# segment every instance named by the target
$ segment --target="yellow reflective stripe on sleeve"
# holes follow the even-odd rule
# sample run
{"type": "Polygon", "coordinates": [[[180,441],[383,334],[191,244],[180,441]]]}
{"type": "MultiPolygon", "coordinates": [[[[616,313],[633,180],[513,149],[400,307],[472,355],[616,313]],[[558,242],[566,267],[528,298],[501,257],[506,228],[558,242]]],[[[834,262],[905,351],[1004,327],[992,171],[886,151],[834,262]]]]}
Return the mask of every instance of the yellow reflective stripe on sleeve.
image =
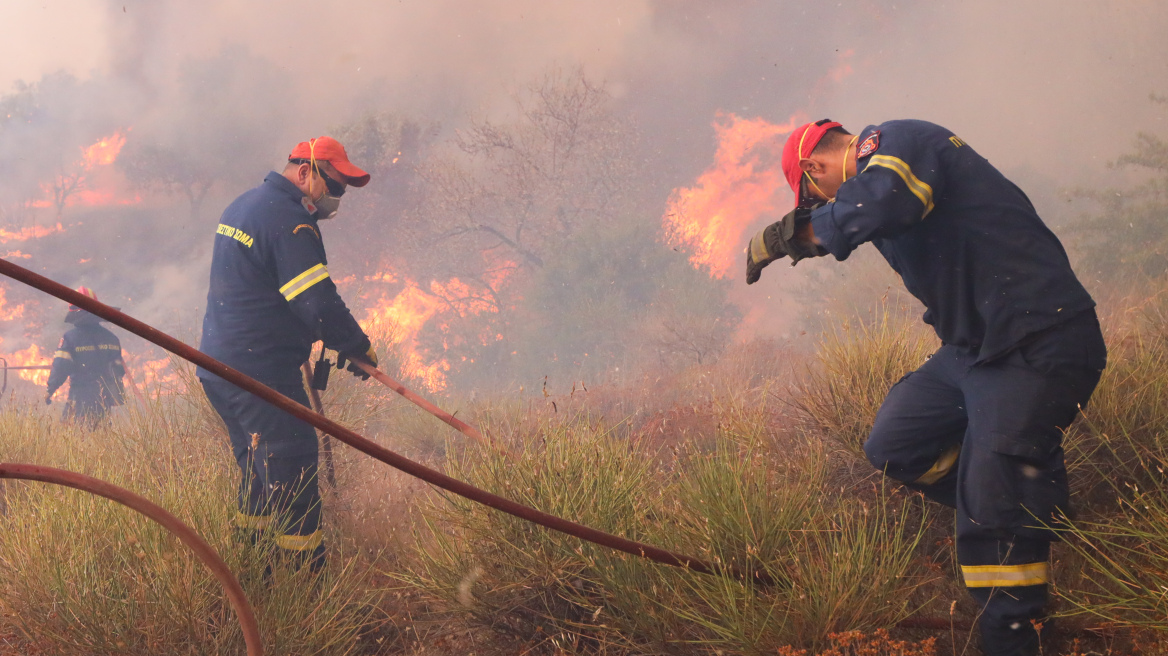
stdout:
{"type": "Polygon", "coordinates": [[[70,360],[72,360],[72,355],[68,352],[63,350],[59,350],[54,353],[54,358],[60,358],[70,360]]]}
{"type": "Polygon", "coordinates": [[[917,178],[907,163],[897,157],[886,155],[872,155],[869,159],[869,166],[873,165],[880,166],[893,170],[905,183],[908,188],[924,206],[922,218],[930,213],[934,207],[933,198],[933,191],[930,185],[917,178]]]}
{"type": "Polygon", "coordinates": [[[765,228],[750,241],[749,245],[752,262],[757,263],[769,259],[770,255],[766,246],[764,236],[765,228]]]}
{"type": "Polygon", "coordinates": [[[329,277],[327,267],[323,264],[317,264],[297,276],[280,288],[280,292],[289,302],[301,293],[322,280],[329,277]]]}
{"type": "Polygon", "coordinates": [[[241,513],[237,513],[234,522],[237,527],[246,529],[261,530],[265,530],[270,527],[273,518],[269,515],[265,516],[257,516],[241,513]]]}
{"type": "Polygon", "coordinates": [[[957,444],[945,450],[938,459],[927,472],[914,481],[913,483],[925,485],[932,485],[938,481],[951,471],[959,456],[961,449],[961,445],[957,444]]]}
{"type": "Polygon", "coordinates": [[[323,542],[323,533],[320,529],[309,535],[281,535],[276,538],[276,545],[280,548],[287,550],[300,551],[312,551],[319,547],[323,542]]]}
{"type": "Polygon", "coordinates": [[[974,588],[995,587],[1014,587],[1046,584],[1049,580],[1049,568],[1046,562],[1015,565],[961,566],[966,587],[974,588]]]}

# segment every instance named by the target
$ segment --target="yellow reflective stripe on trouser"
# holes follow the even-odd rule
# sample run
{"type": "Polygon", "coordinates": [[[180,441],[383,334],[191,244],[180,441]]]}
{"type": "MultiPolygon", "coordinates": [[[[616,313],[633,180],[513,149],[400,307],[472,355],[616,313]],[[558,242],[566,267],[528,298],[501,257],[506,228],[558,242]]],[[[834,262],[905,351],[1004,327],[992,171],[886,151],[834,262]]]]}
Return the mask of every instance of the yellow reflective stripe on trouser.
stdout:
{"type": "Polygon", "coordinates": [[[886,155],[872,155],[869,160],[869,165],[881,166],[893,170],[905,183],[908,188],[924,206],[923,217],[930,213],[934,206],[933,199],[933,191],[930,185],[917,178],[907,163],[897,157],[886,155]]]}
{"type": "Polygon", "coordinates": [[[308,535],[281,535],[276,538],[276,545],[280,548],[288,550],[301,551],[312,551],[319,547],[323,542],[323,533],[320,529],[308,535]]]}
{"type": "Polygon", "coordinates": [[[327,268],[324,264],[317,264],[295,277],[278,290],[289,301],[293,300],[299,294],[324,279],[330,277],[327,268]]]}
{"type": "Polygon", "coordinates": [[[1046,562],[1015,565],[961,566],[966,587],[974,588],[993,587],[1014,587],[1046,584],[1049,580],[1049,568],[1046,562]]]}
{"type": "Polygon", "coordinates": [[[265,530],[270,527],[273,518],[269,515],[261,516],[249,515],[241,512],[237,512],[234,523],[237,527],[246,529],[261,530],[265,530]]]}
{"type": "Polygon", "coordinates": [[[912,483],[924,485],[933,485],[951,471],[957,460],[961,450],[961,445],[957,444],[952,446],[944,451],[930,469],[912,483]]]}
{"type": "Polygon", "coordinates": [[[72,355],[68,352],[63,350],[59,350],[54,353],[54,358],[60,358],[65,359],[72,360],[72,355]]]}

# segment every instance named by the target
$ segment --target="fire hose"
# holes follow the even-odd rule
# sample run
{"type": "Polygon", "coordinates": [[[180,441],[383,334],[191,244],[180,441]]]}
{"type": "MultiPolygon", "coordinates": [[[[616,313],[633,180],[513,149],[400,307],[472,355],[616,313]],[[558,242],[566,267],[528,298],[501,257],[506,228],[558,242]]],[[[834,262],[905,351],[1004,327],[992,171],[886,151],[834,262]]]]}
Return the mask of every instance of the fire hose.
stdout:
{"type": "MultiPolygon", "coordinates": [[[[757,571],[749,574],[734,566],[712,563],[604,532],[521,504],[481,489],[432,469],[398,454],[325,417],[153,327],[45,277],[6,260],[0,259],[0,273],[76,306],[119,326],[208,371],[360,451],[407,474],[475,502],[513,516],[586,541],[667,565],[712,575],[726,575],[767,585],[774,583],[766,573],[757,571]]],[[[483,440],[479,431],[434,406],[378,370],[367,366],[366,371],[396,391],[470,437],[483,440]]]]}
{"type": "Polygon", "coordinates": [[[72,488],[103,497],[124,505],[153,520],[179,539],[213,574],[223,588],[230,603],[235,611],[241,627],[249,656],[262,656],[263,650],[260,634],[254,613],[238,581],[216,551],[190,527],[161,507],[142,497],[122,488],[101,480],[70,471],[35,465],[12,463],[0,463],[0,479],[14,479],[44,482],[72,488]]]}

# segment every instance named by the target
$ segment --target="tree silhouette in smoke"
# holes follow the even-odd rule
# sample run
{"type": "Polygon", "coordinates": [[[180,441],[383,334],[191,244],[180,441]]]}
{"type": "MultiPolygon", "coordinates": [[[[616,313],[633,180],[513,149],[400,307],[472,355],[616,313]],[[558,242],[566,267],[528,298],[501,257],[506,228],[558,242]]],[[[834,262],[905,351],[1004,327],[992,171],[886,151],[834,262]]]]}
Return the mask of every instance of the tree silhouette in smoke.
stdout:
{"type": "Polygon", "coordinates": [[[193,221],[201,218],[202,206],[209,192],[218,185],[229,195],[259,182],[270,167],[275,155],[291,147],[283,139],[281,112],[294,105],[290,77],[272,62],[237,47],[231,47],[208,59],[190,61],[183,66],[174,88],[164,91],[155,108],[132,133],[119,163],[132,183],[141,190],[182,196],[187,200],[193,221]]]}

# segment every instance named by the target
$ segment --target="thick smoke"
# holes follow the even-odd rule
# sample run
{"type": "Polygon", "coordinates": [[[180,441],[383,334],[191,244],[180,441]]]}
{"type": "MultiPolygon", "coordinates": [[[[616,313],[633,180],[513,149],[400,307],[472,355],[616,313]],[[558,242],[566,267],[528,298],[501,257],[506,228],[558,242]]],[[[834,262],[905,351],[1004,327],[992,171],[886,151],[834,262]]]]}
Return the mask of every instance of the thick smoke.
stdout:
{"type": "MultiPolygon", "coordinates": [[[[9,229],[56,223],[52,210],[27,207],[41,185],[72,166],[83,147],[120,130],[127,138],[116,183],[91,174],[88,185],[119,185],[120,198],[141,198],[133,206],[64,207],[61,235],[20,244],[37,268],[69,284],[89,284],[145,319],[182,332],[198,323],[213,223],[232,196],[259,182],[296,142],[372,116],[395,115],[420,144],[448,143],[478,120],[512,121],[514,92],[552,70],[582,70],[589,79],[604,82],[614,111],[640,133],[629,156],[639,186],[635,212],[658,218],[672,189],[689,185],[710,163],[715,147],[712,123],[719,111],[783,124],[792,116],[832,117],[856,131],[867,124],[900,117],[927,118],[951,128],[1021,183],[1048,217],[1068,214],[1060,199],[1065,189],[1096,186],[1118,173],[1105,167],[1128,149],[1137,130],[1166,133],[1168,112],[1148,101],[1149,93],[1168,93],[1168,5],[1152,0],[1118,3],[908,1],[894,5],[867,0],[834,4],[737,0],[597,0],[586,4],[537,0],[352,2],[266,1],[73,0],[51,4],[4,3],[0,17],[10,27],[0,65],[0,91],[11,114],[0,129],[0,154],[8,165],[0,183],[2,219],[9,229]],[[27,110],[34,119],[14,122],[11,112],[27,110]]],[[[348,243],[367,263],[378,240],[392,252],[395,235],[347,233],[343,217],[327,228],[340,273],[358,273],[343,263],[348,243]]],[[[6,326],[4,351],[28,329],[6,326]]],[[[749,305],[765,297],[736,288],[733,294],[749,305]]],[[[392,187],[406,193],[412,183],[402,178],[392,187]]],[[[364,221],[349,226],[375,232],[378,227],[364,221]]],[[[396,228],[403,208],[382,225],[396,228]]]]}

